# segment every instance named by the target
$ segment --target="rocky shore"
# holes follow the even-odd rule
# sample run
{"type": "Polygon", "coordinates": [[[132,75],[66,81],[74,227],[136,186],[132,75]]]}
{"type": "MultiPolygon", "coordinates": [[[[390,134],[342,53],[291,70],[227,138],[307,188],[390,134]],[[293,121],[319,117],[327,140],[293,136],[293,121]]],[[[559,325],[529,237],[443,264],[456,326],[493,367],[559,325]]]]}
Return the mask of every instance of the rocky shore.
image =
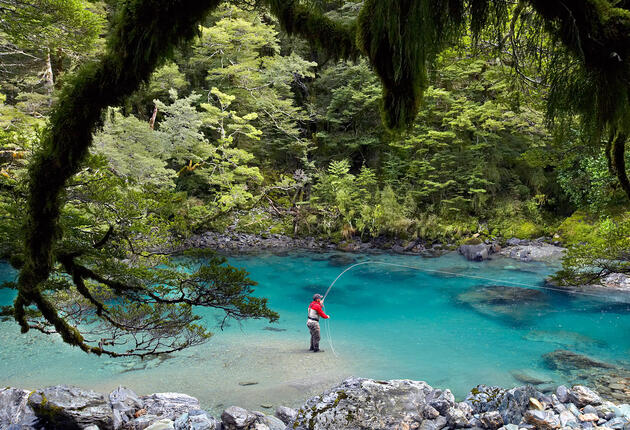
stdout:
{"type": "MultiPolygon", "coordinates": [[[[456,251],[470,261],[484,261],[497,256],[509,258],[524,262],[558,262],[567,250],[550,237],[543,237],[532,240],[513,238],[503,241],[486,241],[475,244],[463,244],[458,247],[454,244],[429,243],[421,239],[406,240],[380,237],[364,242],[356,238],[336,243],[312,237],[295,238],[278,234],[258,235],[229,231],[225,233],[209,232],[193,236],[185,241],[179,250],[194,248],[210,248],[222,253],[233,254],[258,252],[262,250],[277,252],[296,250],[306,250],[328,252],[336,251],[347,252],[388,252],[426,257],[437,257],[447,252],[456,251]]],[[[603,289],[625,291],[630,291],[630,276],[615,273],[610,275],[599,285],[584,286],[587,289],[603,289]]]]}
{"type": "Polygon", "coordinates": [[[277,234],[258,235],[228,231],[226,233],[208,232],[191,237],[184,242],[183,248],[211,248],[220,252],[235,253],[256,252],[262,250],[284,251],[289,250],[309,250],[355,252],[386,251],[397,253],[413,254],[427,256],[436,256],[448,251],[455,249],[455,245],[449,244],[431,244],[419,239],[407,240],[378,237],[366,242],[355,238],[337,243],[311,237],[302,237],[298,238],[277,234]]]}
{"type": "Polygon", "coordinates": [[[107,395],[63,385],[31,391],[8,387],[0,390],[0,430],[80,430],[342,430],[414,430],[471,429],[504,430],[533,429],[547,430],[576,428],[630,430],[630,404],[613,404],[585,386],[577,385],[570,388],[559,386],[552,393],[544,394],[530,385],[509,389],[480,385],[472,389],[464,401],[457,402],[449,390],[436,389],[421,381],[403,380],[383,381],[359,378],[349,378],[331,389],[308,400],[297,410],[281,406],[271,415],[234,406],[226,408],[219,417],[214,417],[200,408],[198,400],[185,394],[173,393],[158,393],[140,397],[129,389],[120,387],[107,395]]]}

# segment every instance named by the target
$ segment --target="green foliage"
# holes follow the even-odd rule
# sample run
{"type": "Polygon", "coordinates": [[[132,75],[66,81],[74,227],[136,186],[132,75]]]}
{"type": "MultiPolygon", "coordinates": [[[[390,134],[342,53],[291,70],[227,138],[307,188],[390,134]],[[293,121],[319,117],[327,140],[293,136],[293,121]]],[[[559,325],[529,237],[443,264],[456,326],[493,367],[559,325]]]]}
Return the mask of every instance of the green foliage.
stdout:
{"type": "Polygon", "coordinates": [[[587,243],[577,243],[570,247],[563,261],[563,268],[553,276],[554,280],[561,285],[584,285],[600,283],[607,276],[613,273],[630,274],[630,260],[628,252],[630,248],[630,220],[626,212],[624,215],[616,218],[604,217],[597,221],[593,227],[597,231],[597,235],[592,235],[587,243]]]}
{"type": "Polygon", "coordinates": [[[139,120],[132,116],[123,116],[119,110],[111,110],[102,130],[94,135],[94,150],[108,159],[110,168],[120,177],[127,179],[140,185],[146,185],[151,184],[167,188],[173,187],[176,174],[174,170],[167,167],[167,162],[170,152],[169,143],[164,133],[152,130],[147,123],[139,120]]]}
{"type": "MultiPolygon", "coordinates": [[[[339,5],[325,2],[264,0],[274,18],[259,9],[243,10],[223,1],[133,0],[120,3],[112,17],[106,50],[94,61],[85,61],[99,46],[101,6],[81,1],[6,2],[16,18],[1,19],[0,45],[38,58],[19,81],[5,83],[9,102],[2,109],[0,202],[8,217],[0,223],[0,235],[15,247],[23,241],[25,251],[14,253],[13,263],[21,269],[13,313],[23,329],[56,330],[66,342],[93,353],[144,355],[177,350],[203,341],[208,334],[198,326],[191,306],[216,306],[237,317],[276,318],[262,299],[251,298],[251,281],[216,258],[199,270],[160,254],[175,238],[208,228],[224,229],[236,223],[236,229],[325,235],[336,240],[382,235],[456,241],[474,234],[529,237],[549,233],[554,221],[547,212],[566,213],[575,205],[601,209],[615,203],[619,186],[630,195],[624,157],[628,123],[628,12],[624,5],[603,0],[533,1],[508,7],[507,1],[366,1],[339,5]],[[173,340],[157,350],[148,345],[126,352],[82,335],[86,321],[100,323],[101,333],[116,332],[130,321],[142,321],[173,340]],[[548,95],[547,116],[561,126],[552,142],[542,116],[548,95]],[[89,312],[76,319],[67,310],[76,301],[89,312]],[[315,50],[288,39],[287,34],[298,34],[314,44],[315,50]],[[330,64],[330,58],[357,59],[361,50],[368,60],[330,64]],[[32,26],[41,28],[46,40],[33,44],[32,26]],[[555,40],[542,36],[540,23],[565,46],[554,47],[555,40]],[[243,215],[244,211],[269,203],[269,211],[243,215]],[[35,157],[17,157],[42,141],[35,157]],[[63,76],[79,62],[85,62],[76,75],[63,76]],[[36,128],[48,118],[50,124],[43,134],[36,128]],[[124,110],[105,112],[109,106],[124,104],[124,110]],[[378,105],[382,106],[384,126],[378,121],[378,105]],[[198,36],[188,48],[179,44],[198,36]],[[499,49],[487,48],[499,40],[499,49]],[[578,115],[582,127],[573,126],[578,115]]],[[[621,262],[624,228],[596,220],[610,246],[590,236],[592,254],[568,260],[568,268],[586,266],[590,255],[607,252],[607,260],[621,262]]],[[[563,227],[570,237],[581,237],[583,230],[569,223],[563,227]]]]}

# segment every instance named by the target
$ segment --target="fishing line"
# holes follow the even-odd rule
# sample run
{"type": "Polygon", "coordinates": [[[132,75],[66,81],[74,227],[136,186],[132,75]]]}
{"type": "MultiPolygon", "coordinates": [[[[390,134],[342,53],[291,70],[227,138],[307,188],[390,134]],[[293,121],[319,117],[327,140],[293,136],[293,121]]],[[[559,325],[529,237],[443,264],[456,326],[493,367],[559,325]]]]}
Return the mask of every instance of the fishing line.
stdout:
{"type": "MultiPolygon", "coordinates": [[[[431,273],[445,274],[451,276],[461,277],[514,285],[536,289],[540,289],[571,294],[602,298],[602,295],[570,290],[559,288],[529,284],[520,282],[490,278],[480,276],[450,272],[441,270],[423,268],[402,264],[377,261],[363,261],[365,262],[356,263],[343,270],[334,280],[329,286],[322,299],[323,303],[337,281],[347,272],[354,268],[362,265],[371,264],[399,267],[431,273]]],[[[325,325],[327,337],[331,350],[336,357],[338,357],[333,345],[329,321],[325,320],[325,325]]]]}

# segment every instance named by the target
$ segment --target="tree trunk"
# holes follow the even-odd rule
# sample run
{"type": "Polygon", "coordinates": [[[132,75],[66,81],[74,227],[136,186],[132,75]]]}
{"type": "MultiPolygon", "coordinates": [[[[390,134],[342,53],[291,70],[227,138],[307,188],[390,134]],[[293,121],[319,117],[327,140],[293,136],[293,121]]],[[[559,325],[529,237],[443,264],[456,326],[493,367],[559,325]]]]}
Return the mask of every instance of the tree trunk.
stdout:
{"type": "Polygon", "coordinates": [[[625,163],[625,143],[628,137],[624,134],[618,133],[613,143],[612,150],[612,158],[613,166],[620,184],[630,200],[630,181],[628,178],[625,163]]]}
{"type": "Polygon", "coordinates": [[[54,77],[51,60],[50,49],[48,49],[47,52],[46,65],[46,69],[43,76],[49,97],[49,106],[53,105],[52,104],[52,95],[54,88],[54,77]]]}
{"type": "Polygon", "coordinates": [[[150,127],[153,131],[154,127],[156,118],[158,112],[158,108],[156,104],[149,122],[150,127]]]}

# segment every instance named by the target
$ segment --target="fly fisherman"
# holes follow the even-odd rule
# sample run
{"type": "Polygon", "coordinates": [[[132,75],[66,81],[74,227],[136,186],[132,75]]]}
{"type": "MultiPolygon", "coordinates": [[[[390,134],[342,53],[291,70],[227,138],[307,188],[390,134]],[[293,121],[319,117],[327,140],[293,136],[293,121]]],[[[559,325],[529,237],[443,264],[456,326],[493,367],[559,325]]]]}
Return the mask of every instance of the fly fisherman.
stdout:
{"type": "Polygon", "coordinates": [[[319,349],[320,333],[319,317],[327,319],[331,316],[325,314],[322,308],[323,296],[319,294],[315,294],[312,301],[309,306],[308,311],[308,315],[307,326],[309,329],[311,336],[310,351],[317,352],[322,352],[324,351],[319,349]]]}

